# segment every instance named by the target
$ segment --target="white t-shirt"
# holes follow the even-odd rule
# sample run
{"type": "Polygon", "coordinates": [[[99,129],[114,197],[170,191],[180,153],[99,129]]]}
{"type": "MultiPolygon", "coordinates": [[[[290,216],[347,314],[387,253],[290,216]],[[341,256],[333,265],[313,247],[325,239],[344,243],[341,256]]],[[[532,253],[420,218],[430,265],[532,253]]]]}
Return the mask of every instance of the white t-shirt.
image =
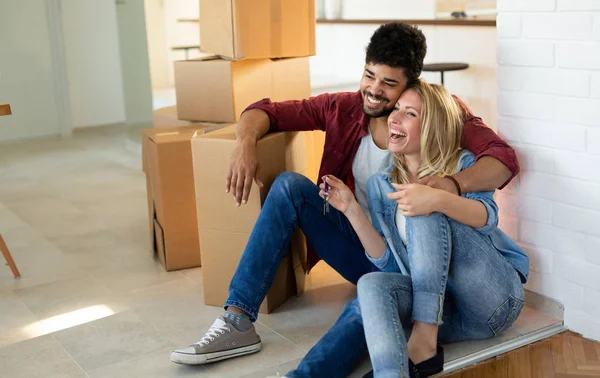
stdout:
{"type": "Polygon", "coordinates": [[[367,182],[372,175],[383,170],[392,164],[392,156],[388,149],[381,149],[374,143],[370,129],[368,134],[362,138],[357,152],[352,165],[352,170],[355,181],[355,195],[358,202],[370,221],[371,218],[368,206],[367,190],[367,182]]]}
{"type": "MultiPolygon", "coordinates": [[[[395,217],[395,222],[401,238],[404,245],[407,246],[406,227],[406,219],[399,210],[397,206],[396,208],[395,217]]],[[[390,240],[388,240],[388,244],[389,243],[393,242],[390,240]]]]}

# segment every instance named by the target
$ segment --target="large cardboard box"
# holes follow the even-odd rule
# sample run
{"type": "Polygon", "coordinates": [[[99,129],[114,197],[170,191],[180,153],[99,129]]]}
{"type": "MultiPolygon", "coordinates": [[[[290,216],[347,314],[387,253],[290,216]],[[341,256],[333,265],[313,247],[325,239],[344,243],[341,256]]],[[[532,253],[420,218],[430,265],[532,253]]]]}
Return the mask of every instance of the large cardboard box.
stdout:
{"type": "MultiPolygon", "coordinates": [[[[235,207],[232,196],[223,190],[224,177],[227,173],[231,154],[236,145],[235,129],[228,127],[206,135],[195,136],[192,140],[192,148],[200,244],[203,252],[203,275],[205,303],[209,305],[222,306],[228,295],[228,287],[245,247],[271,185],[277,175],[285,170],[291,170],[306,174],[308,169],[307,158],[312,152],[306,149],[307,145],[304,137],[308,133],[275,133],[266,135],[258,142],[257,149],[262,182],[266,185],[261,189],[254,183],[246,205],[235,207]]],[[[268,314],[294,294],[302,292],[304,287],[306,247],[304,238],[298,229],[291,243],[289,252],[280,265],[275,279],[259,311],[268,314]]]]}
{"type": "Polygon", "coordinates": [[[202,51],[237,60],[248,59],[292,57],[301,57],[312,56],[316,54],[315,32],[316,28],[315,11],[315,0],[200,0],[200,43],[202,51]]]}
{"type": "Polygon", "coordinates": [[[182,120],[217,122],[237,122],[245,108],[255,102],[264,98],[270,98],[274,101],[280,101],[296,99],[305,99],[310,97],[310,83],[309,62],[308,58],[268,59],[233,61],[212,57],[175,62],[175,83],[178,118],[182,120]]]}
{"type": "Polygon", "coordinates": [[[145,168],[147,183],[150,237],[151,245],[159,259],[167,271],[200,266],[201,262],[198,235],[191,147],[191,138],[196,133],[203,133],[211,131],[217,127],[205,126],[188,126],[179,128],[155,129],[144,130],[142,153],[145,158],[145,168]]]}

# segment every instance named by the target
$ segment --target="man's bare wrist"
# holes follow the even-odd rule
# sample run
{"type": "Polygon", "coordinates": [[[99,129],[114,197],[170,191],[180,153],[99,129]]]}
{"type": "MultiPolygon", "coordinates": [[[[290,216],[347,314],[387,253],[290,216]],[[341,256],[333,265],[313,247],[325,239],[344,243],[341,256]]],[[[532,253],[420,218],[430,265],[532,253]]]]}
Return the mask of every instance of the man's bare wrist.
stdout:
{"type": "Polygon", "coordinates": [[[255,146],[256,145],[258,141],[256,136],[251,133],[246,133],[243,135],[241,135],[236,138],[238,146],[239,145],[243,145],[248,146],[246,145],[251,145],[255,146]]]}

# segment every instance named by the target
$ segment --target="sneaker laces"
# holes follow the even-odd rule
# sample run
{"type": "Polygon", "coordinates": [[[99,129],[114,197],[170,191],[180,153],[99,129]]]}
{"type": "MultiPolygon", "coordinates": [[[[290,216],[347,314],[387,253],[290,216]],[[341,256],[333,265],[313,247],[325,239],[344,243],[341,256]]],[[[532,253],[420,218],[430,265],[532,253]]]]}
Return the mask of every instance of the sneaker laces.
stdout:
{"type": "Polygon", "coordinates": [[[202,339],[194,344],[198,345],[203,346],[208,344],[213,341],[221,335],[226,333],[224,331],[230,332],[231,330],[229,325],[220,318],[217,318],[213,324],[202,338],[202,339]]]}

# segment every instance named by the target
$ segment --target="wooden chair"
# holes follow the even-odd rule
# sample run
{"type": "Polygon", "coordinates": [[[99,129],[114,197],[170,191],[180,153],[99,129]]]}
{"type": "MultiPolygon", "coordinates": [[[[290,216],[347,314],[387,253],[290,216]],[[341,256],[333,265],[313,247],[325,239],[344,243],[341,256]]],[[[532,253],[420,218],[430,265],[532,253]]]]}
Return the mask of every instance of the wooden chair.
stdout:
{"type": "MultiPolygon", "coordinates": [[[[15,278],[20,278],[20,273],[14,261],[2,236],[0,234],[0,249],[10,268],[15,278]]],[[[10,105],[6,104],[0,104],[0,116],[12,115],[10,105]]]]}

